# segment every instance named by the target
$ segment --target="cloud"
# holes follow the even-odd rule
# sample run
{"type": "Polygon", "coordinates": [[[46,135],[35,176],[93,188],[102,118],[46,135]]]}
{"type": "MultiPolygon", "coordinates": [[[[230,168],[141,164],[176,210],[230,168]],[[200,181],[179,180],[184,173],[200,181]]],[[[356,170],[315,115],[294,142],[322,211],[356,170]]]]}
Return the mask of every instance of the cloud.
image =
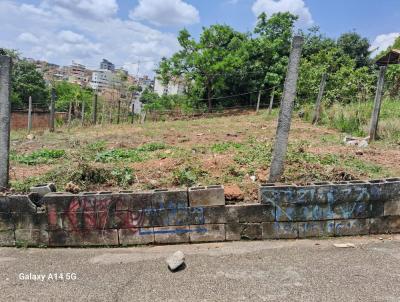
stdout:
{"type": "Polygon", "coordinates": [[[117,13],[118,9],[118,5],[116,0],[47,0],[42,3],[42,7],[56,11],[62,14],[79,15],[85,17],[89,17],[99,19],[109,18],[113,16],[117,13]]]}
{"type": "MultiPolygon", "coordinates": [[[[103,8],[93,9],[89,16],[85,16],[77,9],[60,8],[60,0],[43,0],[37,5],[19,4],[12,0],[0,0],[0,46],[19,50],[23,56],[44,60],[62,65],[69,65],[74,60],[82,63],[93,69],[98,67],[102,58],[107,58],[119,67],[127,66],[131,72],[137,73],[137,67],[134,63],[139,60],[146,63],[140,65],[141,74],[151,73],[162,56],[169,56],[178,50],[179,46],[175,34],[164,32],[130,19],[124,20],[115,16],[112,10],[106,13],[103,8]],[[50,2],[55,5],[49,6],[50,2]]],[[[96,1],[83,0],[79,3],[111,4],[115,1],[96,1]]],[[[65,0],[61,0],[65,3],[76,1],[65,0]]]]}
{"type": "Polygon", "coordinates": [[[139,0],[139,4],[134,10],[130,12],[130,17],[134,20],[144,20],[158,26],[174,26],[194,24],[200,22],[199,11],[195,7],[181,0],[139,0]]]}
{"type": "Polygon", "coordinates": [[[31,33],[27,32],[25,32],[21,34],[17,37],[18,42],[19,41],[25,43],[35,44],[39,42],[39,40],[36,36],[31,33]]]}
{"type": "Polygon", "coordinates": [[[370,49],[373,52],[372,55],[376,55],[378,53],[387,49],[388,47],[393,45],[396,39],[400,36],[399,32],[395,33],[391,33],[378,35],[371,44],[370,49]]]}
{"type": "Polygon", "coordinates": [[[299,26],[303,27],[306,26],[311,26],[314,22],[311,14],[308,7],[305,5],[304,0],[256,0],[251,9],[257,18],[263,11],[269,16],[275,13],[282,12],[289,12],[299,17],[298,22],[299,26]]]}

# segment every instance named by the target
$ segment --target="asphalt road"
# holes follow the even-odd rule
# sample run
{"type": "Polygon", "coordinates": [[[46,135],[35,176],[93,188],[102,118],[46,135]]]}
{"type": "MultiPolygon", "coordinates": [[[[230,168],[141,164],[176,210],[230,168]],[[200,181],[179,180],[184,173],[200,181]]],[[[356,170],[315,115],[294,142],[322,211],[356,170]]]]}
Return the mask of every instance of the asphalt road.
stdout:
{"type": "Polygon", "coordinates": [[[382,241],[379,237],[344,238],[319,240],[244,242],[107,249],[28,249],[0,248],[0,301],[186,301],[400,301],[400,236],[384,236],[382,241]],[[165,257],[178,250],[183,251],[186,255],[187,269],[173,274],[166,268],[165,257]],[[336,248],[333,243],[354,243],[356,248],[336,248]],[[46,276],[42,280],[25,280],[34,278],[33,274],[46,276]]]}

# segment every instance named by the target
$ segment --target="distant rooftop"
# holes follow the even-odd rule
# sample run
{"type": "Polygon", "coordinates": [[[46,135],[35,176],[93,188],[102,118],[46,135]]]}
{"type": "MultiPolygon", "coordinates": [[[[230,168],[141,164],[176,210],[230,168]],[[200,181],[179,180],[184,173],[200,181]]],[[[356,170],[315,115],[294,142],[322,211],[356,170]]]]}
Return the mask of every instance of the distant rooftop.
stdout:
{"type": "Polygon", "coordinates": [[[392,50],[388,52],[388,53],[381,57],[376,61],[376,64],[379,66],[386,66],[392,64],[400,64],[400,49],[392,49],[392,50]]]}

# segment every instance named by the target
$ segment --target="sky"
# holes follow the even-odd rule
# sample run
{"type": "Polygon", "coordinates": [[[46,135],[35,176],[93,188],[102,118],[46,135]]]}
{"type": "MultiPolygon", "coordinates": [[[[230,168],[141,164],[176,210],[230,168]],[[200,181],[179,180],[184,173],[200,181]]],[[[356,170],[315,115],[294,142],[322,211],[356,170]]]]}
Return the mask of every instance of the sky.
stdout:
{"type": "Polygon", "coordinates": [[[277,12],[289,11],[299,16],[296,27],[304,29],[317,25],[323,34],[336,39],[340,34],[354,30],[371,41],[371,49],[378,50],[387,49],[400,34],[400,0],[0,0],[0,47],[16,49],[25,57],[43,60],[61,65],[69,65],[74,61],[84,64],[93,69],[98,68],[101,60],[105,58],[113,62],[118,67],[123,67],[133,74],[151,74],[160,58],[170,56],[180,48],[176,39],[179,30],[186,27],[194,37],[198,37],[203,27],[217,23],[229,25],[240,31],[252,31],[256,22],[256,18],[262,11],[270,15],[277,12]]]}

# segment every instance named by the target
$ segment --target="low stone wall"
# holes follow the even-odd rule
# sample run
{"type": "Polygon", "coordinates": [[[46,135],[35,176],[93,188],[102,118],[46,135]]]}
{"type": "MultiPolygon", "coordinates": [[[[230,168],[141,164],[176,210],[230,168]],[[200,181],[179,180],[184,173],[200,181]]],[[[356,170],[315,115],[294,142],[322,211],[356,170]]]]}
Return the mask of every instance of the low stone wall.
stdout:
{"type": "Polygon", "coordinates": [[[135,192],[125,191],[117,193],[107,192],[74,194],[64,193],[50,193],[41,198],[37,195],[0,197],[0,246],[18,245],[59,247],[66,246],[120,246],[146,244],[168,244],[177,243],[298,238],[373,234],[400,232],[400,178],[362,182],[316,183],[309,186],[285,186],[273,184],[262,185],[259,190],[259,204],[225,205],[223,186],[196,187],[185,190],[157,190],[145,192],[135,192]]]}

